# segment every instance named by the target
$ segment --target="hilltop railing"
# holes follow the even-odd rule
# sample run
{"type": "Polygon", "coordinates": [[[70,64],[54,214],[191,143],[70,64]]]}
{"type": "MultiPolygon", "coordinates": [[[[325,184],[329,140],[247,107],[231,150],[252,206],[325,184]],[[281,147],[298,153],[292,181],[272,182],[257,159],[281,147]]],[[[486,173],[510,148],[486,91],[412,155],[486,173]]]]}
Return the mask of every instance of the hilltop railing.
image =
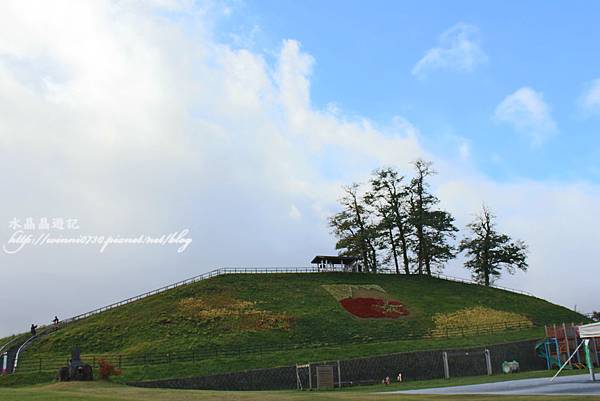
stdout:
{"type": "MultiPolygon", "coordinates": [[[[176,288],[214,277],[229,274],[263,274],[286,273],[294,273],[298,274],[307,273],[332,272],[334,271],[316,267],[265,267],[261,268],[253,267],[233,267],[231,268],[219,268],[187,279],[153,290],[83,313],[67,319],[63,320],[61,324],[68,324],[115,308],[121,306],[176,288]]],[[[479,284],[472,280],[460,278],[439,274],[432,274],[432,277],[449,281],[479,285],[479,284]]],[[[533,296],[533,294],[526,291],[495,285],[491,288],[494,288],[524,295],[533,296]]],[[[389,274],[397,275],[397,273],[390,271],[381,271],[375,274],[389,274]]],[[[374,274],[374,273],[345,272],[349,274],[374,274]]]]}
{"type": "MultiPolygon", "coordinates": [[[[234,267],[232,268],[220,268],[150,291],[95,309],[63,320],[59,325],[47,326],[41,327],[37,337],[30,338],[24,343],[19,348],[15,362],[18,362],[18,357],[35,339],[48,334],[72,323],[110,310],[179,287],[218,276],[230,274],[262,274],[291,273],[296,274],[333,272],[337,271],[321,267],[264,267],[260,268],[254,267],[234,267]]],[[[480,285],[472,280],[460,278],[439,274],[432,274],[431,277],[444,280],[469,284],[480,285]]],[[[494,288],[530,296],[534,296],[530,292],[499,286],[491,286],[494,288]]],[[[375,274],[384,274],[397,275],[396,271],[382,270],[375,274]]],[[[346,274],[373,274],[375,273],[343,272],[346,274]]],[[[3,348],[11,344],[4,344],[3,348]]]]}
{"type": "MultiPolygon", "coordinates": [[[[41,327],[38,336],[27,339],[19,348],[15,361],[14,369],[16,369],[20,354],[34,341],[40,337],[48,334],[76,321],[155,295],[176,288],[214,277],[229,274],[274,274],[278,273],[293,274],[320,273],[335,272],[337,271],[318,267],[266,267],[262,268],[250,267],[234,267],[232,268],[219,268],[160,288],[137,295],[111,304],[64,320],[57,325],[41,327]]],[[[463,336],[478,332],[492,330],[497,327],[477,327],[472,330],[458,329],[443,333],[432,332],[428,333],[414,333],[403,337],[404,339],[419,338],[431,338],[458,335],[463,336]]],[[[438,274],[431,274],[433,278],[474,285],[480,285],[471,280],[438,274]]],[[[211,351],[211,356],[214,351],[218,355],[236,354],[252,352],[252,349],[241,350],[236,348],[235,352],[226,350],[211,351]]],[[[491,287],[519,294],[532,296],[532,293],[500,286],[491,287]]],[[[519,321],[516,325],[503,323],[498,329],[507,329],[524,328],[524,324],[519,321]]],[[[397,275],[395,272],[382,270],[375,274],[382,274],[397,275]]],[[[206,356],[200,352],[193,352],[193,358],[206,356]]],[[[373,274],[375,273],[344,272],[347,274],[373,274]]],[[[19,371],[29,369],[21,364],[19,366],[19,371]]],[[[429,276],[413,275],[417,277],[429,278],[429,276]]],[[[379,339],[379,341],[390,341],[391,339],[379,339]]],[[[261,350],[268,351],[266,347],[260,347],[261,350]]],[[[41,359],[39,363],[40,371],[42,364],[41,359]]],[[[124,355],[119,355],[120,362],[124,355]]],[[[303,344],[301,346],[306,347],[311,345],[303,344]]],[[[278,345],[277,350],[282,348],[278,345]]]]}
{"type": "Polygon", "coordinates": [[[61,321],[65,324],[80,320],[99,313],[143,299],[150,296],[156,295],[169,290],[221,275],[228,274],[253,273],[253,274],[262,273],[314,273],[319,271],[315,268],[219,268],[172,284],[131,297],[85,313],[61,321]]]}

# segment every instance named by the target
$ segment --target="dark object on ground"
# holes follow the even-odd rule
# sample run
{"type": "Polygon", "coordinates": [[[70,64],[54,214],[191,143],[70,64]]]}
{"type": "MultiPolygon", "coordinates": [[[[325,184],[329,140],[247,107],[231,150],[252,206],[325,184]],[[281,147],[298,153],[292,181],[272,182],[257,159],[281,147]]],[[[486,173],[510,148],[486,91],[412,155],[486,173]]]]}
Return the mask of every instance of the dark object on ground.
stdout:
{"type": "Polygon", "coordinates": [[[93,381],[93,376],[92,367],[88,364],[84,364],[81,360],[80,355],[80,351],[77,346],[72,352],[68,367],[61,367],[58,372],[58,377],[59,381],[93,381]]]}

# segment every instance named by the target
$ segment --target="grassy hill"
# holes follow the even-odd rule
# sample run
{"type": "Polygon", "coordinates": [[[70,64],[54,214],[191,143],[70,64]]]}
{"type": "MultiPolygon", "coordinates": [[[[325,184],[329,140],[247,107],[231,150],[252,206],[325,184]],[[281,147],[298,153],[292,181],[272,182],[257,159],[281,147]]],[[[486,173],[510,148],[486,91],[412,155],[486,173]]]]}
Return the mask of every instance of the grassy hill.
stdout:
{"type": "MultiPolygon", "coordinates": [[[[84,354],[146,354],[213,349],[244,349],[258,345],[280,347],[281,351],[221,359],[217,362],[204,361],[202,369],[182,367],[180,374],[196,374],[286,364],[308,359],[343,358],[406,350],[496,343],[544,336],[539,326],[551,322],[583,321],[584,317],[568,309],[540,299],[497,289],[418,276],[406,276],[334,273],[310,274],[235,274],[219,276],[165,292],[103,313],[72,324],[36,342],[24,355],[24,361],[55,357],[64,360],[73,346],[80,345],[84,354]],[[359,296],[368,297],[385,290],[385,297],[399,302],[408,314],[392,319],[358,318],[344,309],[339,301],[350,291],[359,296]],[[444,327],[461,322],[467,327],[477,324],[484,326],[494,319],[528,322],[522,329],[505,332],[499,328],[474,337],[426,339],[432,333],[444,333],[444,327]],[[323,350],[290,349],[294,344],[324,345],[323,350]],[[385,347],[377,346],[378,340],[387,342],[385,347]]],[[[174,376],[173,369],[158,369],[148,376],[146,368],[144,377],[174,376]]]]}

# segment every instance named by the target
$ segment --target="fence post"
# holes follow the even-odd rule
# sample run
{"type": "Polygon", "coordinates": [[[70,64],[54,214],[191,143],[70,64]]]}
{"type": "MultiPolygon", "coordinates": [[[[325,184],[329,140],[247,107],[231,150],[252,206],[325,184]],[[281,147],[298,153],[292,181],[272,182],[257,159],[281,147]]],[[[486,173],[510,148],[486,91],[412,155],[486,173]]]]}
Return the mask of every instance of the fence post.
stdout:
{"type": "Polygon", "coordinates": [[[122,366],[122,355],[119,355],[118,360],[118,367],[121,368],[122,366]]]}
{"type": "Polygon", "coordinates": [[[445,351],[442,353],[443,359],[444,375],[446,379],[450,379],[449,365],[448,362],[448,355],[446,351],[445,351]]]}
{"type": "Polygon", "coordinates": [[[338,386],[341,390],[342,386],[341,371],[340,363],[340,360],[337,361],[338,379],[338,386]]]}
{"type": "Polygon", "coordinates": [[[484,353],[486,361],[487,375],[491,376],[493,374],[492,370],[491,357],[490,350],[485,348],[484,353]]]}
{"type": "Polygon", "coordinates": [[[42,370],[42,360],[40,356],[39,361],[39,372],[43,371],[42,370]]]}

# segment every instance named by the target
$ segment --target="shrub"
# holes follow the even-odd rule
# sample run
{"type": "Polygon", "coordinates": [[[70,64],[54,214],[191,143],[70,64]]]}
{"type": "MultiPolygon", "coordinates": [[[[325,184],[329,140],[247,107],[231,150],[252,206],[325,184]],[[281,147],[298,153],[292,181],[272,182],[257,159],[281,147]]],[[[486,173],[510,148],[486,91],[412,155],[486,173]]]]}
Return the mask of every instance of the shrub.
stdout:
{"type": "Polygon", "coordinates": [[[114,375],[115,376],[121,375],[122,372],[121,369],[115,368],[114,366],[104,359],[100,359],[98,362],[99,366],[99,374],[101,379],[104,380],[109,380],[110,377],[114,375]]]}

